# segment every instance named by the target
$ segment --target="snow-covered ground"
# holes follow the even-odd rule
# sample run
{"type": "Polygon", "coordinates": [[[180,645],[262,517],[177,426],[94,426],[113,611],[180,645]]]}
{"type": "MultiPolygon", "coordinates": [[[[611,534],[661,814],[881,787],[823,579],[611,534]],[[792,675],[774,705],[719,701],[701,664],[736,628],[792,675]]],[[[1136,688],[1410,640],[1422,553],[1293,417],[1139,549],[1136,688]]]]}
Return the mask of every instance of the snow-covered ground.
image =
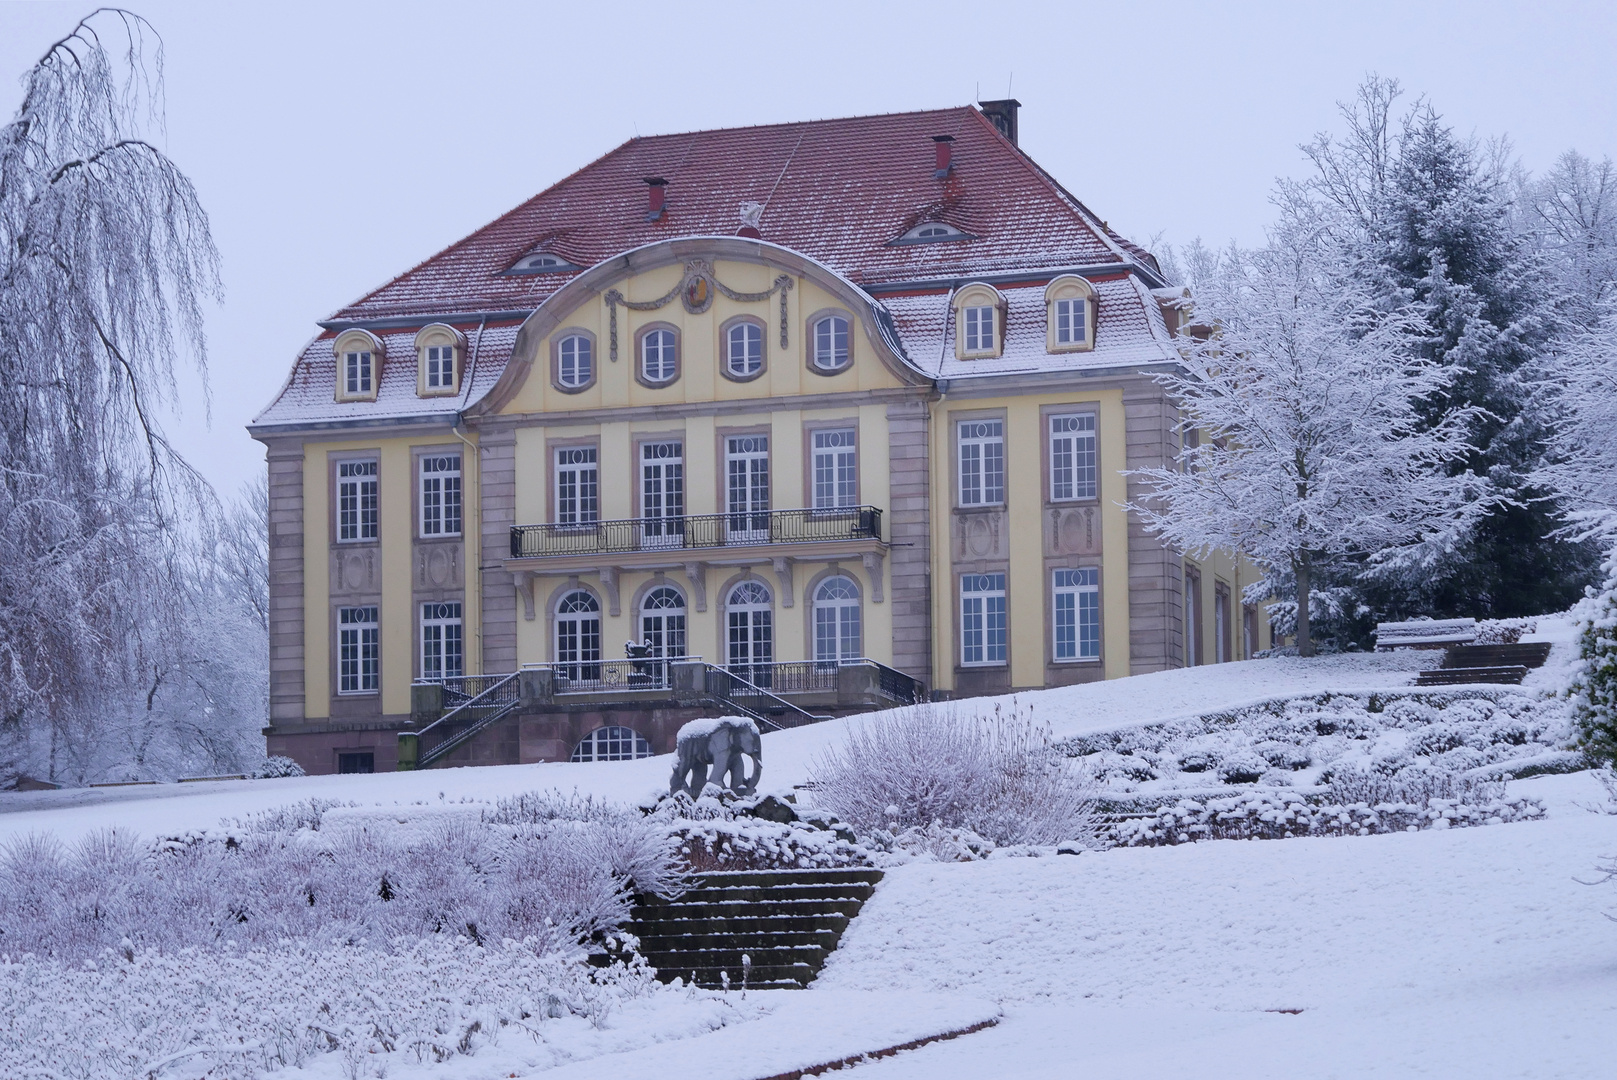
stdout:
{"type": "MultiPolygon", "coordinates": [[[[832,1061],[906,1041],[897,1036],[1004,1011],[998,1026],[858,1066],[851,1075],[937,1078],[1111,1076],[1121,1077],[1478,1076],[1606,1077],[1612,1073],[1608,1035],[1617,1019],[1617,923],[1617,883],[1593,886],[1597,861],[1617,855],[1617,808],[1591,772],[1510,781],[1509,792],[1543,799],[1544,819],[1486,827],[1376,836],[1229,841],[954,864],[916,863],[892,869],[803,1003],[802,1019],[755,1005],[744,1020],[703,1035],[703,1017],[687,1016],[692,1037],[568,1066],[566,1075],[638,1075],[743,1080],[832,1061]],[[868,992],[897,994],[887,1010],[905,1022],[876,1024],[868,992]]],[[[0,795],[0,839],[44,830],[71,839],[109,823],[153,835],[216,826],[221,820],[315,796],[385,806],[483,800],[546,787],[633,802],[665,786],[671,760],[661,757],[626,763],[546,765],[0,795]]],[[[1168,722],[1298,694],[1407,689],[1437,653],[1257,660],[1023,695],[1059,739],[1168,722]]],[[[859,718],[765,736],[765,789],[803,782],[816,755],[859,718]]],[[[431,1074],[467,1079],[560,1074],[502,1053],[456,1058],[431,1074]]],[[[1557,643],[1549,666],[1530,677],[1528,691],[1553,688],[1564,676],[1570,627],[1546,619],[1539,634],[1557,643]]],[[[653,1023],[661,1002],[645,1016],[625,1009],[622,1022],[653,1023]]],[[[629,1045],[605,1036],[598,1052],[629,1045]]]]}

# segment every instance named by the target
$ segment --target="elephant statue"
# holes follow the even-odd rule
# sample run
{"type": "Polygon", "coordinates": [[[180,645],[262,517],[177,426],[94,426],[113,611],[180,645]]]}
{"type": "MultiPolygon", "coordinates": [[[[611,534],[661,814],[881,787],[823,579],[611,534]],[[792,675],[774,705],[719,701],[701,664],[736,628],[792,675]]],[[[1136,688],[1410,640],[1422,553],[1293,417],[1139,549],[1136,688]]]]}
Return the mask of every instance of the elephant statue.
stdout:
{"type": "Polygon", "coordinates": [[[699,796],[709,782],[740,795],[755,793],[761,772],[761,737],[755,722],[749,718],[729,716],[691,721],[679,730],[676,742],[676,759],[670,783],[670,794],[687,791],[694,797],[699,796]],[[751,757],[753,764],[751,776],[746,776],[745,757],[751,757]]]}

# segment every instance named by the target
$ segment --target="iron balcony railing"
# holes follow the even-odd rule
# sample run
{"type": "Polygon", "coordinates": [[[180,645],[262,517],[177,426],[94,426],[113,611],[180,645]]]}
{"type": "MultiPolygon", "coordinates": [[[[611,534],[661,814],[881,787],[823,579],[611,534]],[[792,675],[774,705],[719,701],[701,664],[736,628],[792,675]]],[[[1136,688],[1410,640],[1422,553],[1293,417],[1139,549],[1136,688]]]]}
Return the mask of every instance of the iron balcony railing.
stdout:
{"type": "Polygon", "coordinates": [[[620,690],[652,690],[671,688],[670,660],[657,658],[644,659],[576,662],[560,662],[550,665],[554,679],[554,692],[559,694],[572,693],[595,693],[620,690]]]}
{"type": "Polygon", "coordinates": [[[560,556],[763,545],[796,544],[831,541],[881,539],[881,510],[871,505],[831,509],[801,509],[626,519],[577,524],[546,524],[513,526],[510,537],[512,558],[539,558],[560,556]]]}

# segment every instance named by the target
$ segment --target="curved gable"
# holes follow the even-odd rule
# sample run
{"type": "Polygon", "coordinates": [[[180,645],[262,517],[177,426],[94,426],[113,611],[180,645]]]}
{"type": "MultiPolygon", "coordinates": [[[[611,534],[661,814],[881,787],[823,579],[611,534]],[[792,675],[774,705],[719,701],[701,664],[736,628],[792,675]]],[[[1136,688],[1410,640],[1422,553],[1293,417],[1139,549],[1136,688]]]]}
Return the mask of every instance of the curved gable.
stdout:
{"type": "Polygon", "coordinates": [[[844,277],[800,253],[767,242],[732,237],[688,237],[630,250],[594,266],[562,287],[523,322],[510,360],[494,389],[470,410],[473,415],[645,407],[708,400],[766,398],[923,385],[930,380],[905,358],[884,308],[844,277]],[[813,328],[827,314],[846,313],[848,362],[828,369],[812,364],[813,328]],[[558,364],[577,364],[574,351],[562,352],[568,338],[589,337],[595,369],[583,389],[561,387],[558,364]],[[641,366],[663,363],[656,341],[677,341],[677,378],[647,378],[641,366]],[[647,329],[668,328],[672,337],[654,340],[646,356],[647,329]]]}

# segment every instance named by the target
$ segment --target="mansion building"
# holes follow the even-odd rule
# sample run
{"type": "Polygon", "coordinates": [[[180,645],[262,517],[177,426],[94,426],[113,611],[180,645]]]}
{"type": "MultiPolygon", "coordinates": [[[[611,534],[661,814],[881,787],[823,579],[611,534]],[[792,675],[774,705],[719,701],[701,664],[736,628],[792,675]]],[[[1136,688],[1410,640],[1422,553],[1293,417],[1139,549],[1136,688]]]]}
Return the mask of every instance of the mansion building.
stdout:
{"type": "Polygon", "coordinates": [[[615,758],[669,750],[680,722],[724,709],[779,726],[895,703],[1055,686],[1245,657],[1268,645],[1268,624],[1238,599],[1256,572],[1233,559],[1188,560],[1147,533],[1123,507],[1133,493],[1127,470],[1171,463],[1179,449],[1179,414],[1154,377],[1173,368],[1190,303],[1146,251],[1117,235],[1017,147],[1018,102],[633,139],[324,321],[274,401],[249,427],[267,449],[270,497],[271,705],[268,748],[317,773],[468,763],[615,758]]]}

